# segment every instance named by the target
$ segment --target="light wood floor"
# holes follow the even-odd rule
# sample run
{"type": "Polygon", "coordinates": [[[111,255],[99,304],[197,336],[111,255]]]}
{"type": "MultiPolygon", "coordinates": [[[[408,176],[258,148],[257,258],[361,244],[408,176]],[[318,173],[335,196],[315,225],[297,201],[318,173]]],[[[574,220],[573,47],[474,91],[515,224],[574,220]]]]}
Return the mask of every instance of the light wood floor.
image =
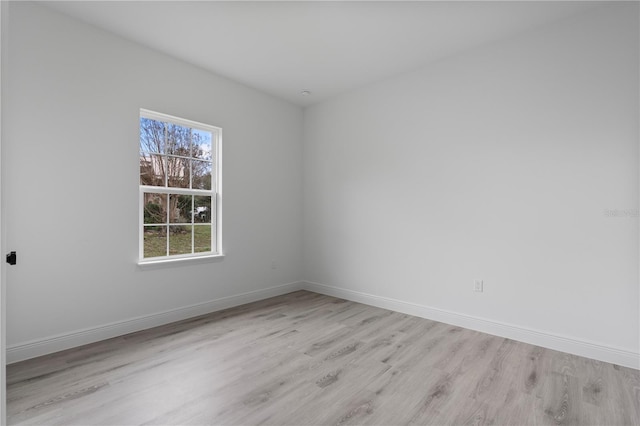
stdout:
{"type": "Polygon", "coordinates": [[[8,424],[84,425],[195,424],[263,425],[347,425],[506,424],[640,425],[640,376],[639,371],[537,347],[452,326],[304,291],[282,296],[8,366],[8,424]]]}

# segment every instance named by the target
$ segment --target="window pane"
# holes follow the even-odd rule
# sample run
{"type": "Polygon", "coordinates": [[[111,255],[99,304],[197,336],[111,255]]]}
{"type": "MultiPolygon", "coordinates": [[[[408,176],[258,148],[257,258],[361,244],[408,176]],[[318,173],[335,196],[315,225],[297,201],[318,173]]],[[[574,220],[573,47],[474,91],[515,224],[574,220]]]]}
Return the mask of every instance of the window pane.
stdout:
{"type": "Polygon", "coordinates": [[[177,255],[187,257],[194,253],[210,253],[218,248],[216,221],[216,195],[211,191],[217,189],[218,158],[217,151],[220,130],[212,126],[194,124],[197,128],[191,127],[188,121],[140,109],[139,161],[140,181],[142,201],[143,229],[139,231],[143,240],[143,258],[159,258],[177,255]],[[165,193],[154,193],[152,187],[159,187],[154,190],[165,193]]]}
{"type": "Polygon", "coordinates": [[[171,225],[169,235],[169,255],[186,254],[192,253],[192,225],[171,225]]]}
{"type": "Polygon", "coordinates": [[[140,120],[140,152],[155,153],[164,153],[165,149],[165,123],[163,122],[141,117],[140,120]]]}
{"type": "Polygon", "coordinates": [[[191,214],[192,206],[192,195],[185,195],[171,194],[169,199],[170,201],[170,214],[169,221],[172,223],[192,223],[192,218],[191,214]]]}
{"type": "Polygon", "coordinates": [[[166,167],[168,179],[167,179],[169,187],[173,187],[188,188],[189,184],[189,160],[184,158],[168,156],[166,159],[166,167]]]}
{"type": "Polygon", "coordinates": [[[167,252],[167,226],[144,226],[144,257],[147,258],[149,257],[166,256],[167,252]]]}
{"type": "Polygon", "coordinates": [[[191,135],[191,128],[169,123],[167,123],[167,138],[166,153],[169,154],[182,156],[186,157],[190,157],[191,135]]]}
{"type": "Polygon", "coordinates": [[[194,225],[194,253],[211,252],[211,233],[212,225],[194,225]]]}
{"type": "Polygon", "coordinates": [[[192,156],[199,159],[211,161],[212,157],[212,133],[205,131],[196,129],[192,129],[192,156]]]}
{"type": "Polygon", "coordinates": [[[212,215],[212,211],[211,198],[213,197],[207,196],[194,196],[194,223],[211,223],[212,215]]]}
{"type": "Polygon", "coordinates": [[[163,224],[167,223],[167,194],[144,193],[144,224],[163,224]]]}
{"type": "Polygon", "coordinates": [[[204,161],[192,160],[192,189],[205,189],[210,190],[212,187],[212,163],[204,161]]]}
{"type": "Polygon", "coordinates": [[[165,186],[164,174],[165,170],[165,159],[159,155],[141,153],[140,158],[140,185],[161,186],[165,186]]]}

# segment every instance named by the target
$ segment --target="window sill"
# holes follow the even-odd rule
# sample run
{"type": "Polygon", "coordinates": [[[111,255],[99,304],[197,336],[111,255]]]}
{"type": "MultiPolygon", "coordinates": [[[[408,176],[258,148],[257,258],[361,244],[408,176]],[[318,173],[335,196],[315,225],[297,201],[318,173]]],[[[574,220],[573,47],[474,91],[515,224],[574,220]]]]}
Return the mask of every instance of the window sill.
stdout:
{"type": "Polygon", "coordinates": [[[193,257],[165,259],[147,260],[138,260],[138,266],[142,269],[153,269],[165,267],[189,265],[194,264],[210,263],[223,260],[225,256],[224,254],[217,254],[211,255],[193,257]]]}

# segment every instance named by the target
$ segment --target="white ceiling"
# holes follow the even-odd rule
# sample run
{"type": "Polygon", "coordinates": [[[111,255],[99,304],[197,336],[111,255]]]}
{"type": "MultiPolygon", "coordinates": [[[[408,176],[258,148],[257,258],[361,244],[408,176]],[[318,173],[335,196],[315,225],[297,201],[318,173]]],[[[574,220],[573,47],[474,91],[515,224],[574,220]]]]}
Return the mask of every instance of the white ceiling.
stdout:
{"type": "Polygon", "coordinates": [[[574,1],[495,2],[475,1],[306,2],[290,1],[285,2],[151,1],[76,1],[64,2],[46,1],[44,5],[134,41],[221,75],[300,105],[308,105],[385,78],[417,69],[446,56],[583,12],[602,3],[574,1]],[[301,90],[311,90],[311,95],[302,97],[301,90]]]}

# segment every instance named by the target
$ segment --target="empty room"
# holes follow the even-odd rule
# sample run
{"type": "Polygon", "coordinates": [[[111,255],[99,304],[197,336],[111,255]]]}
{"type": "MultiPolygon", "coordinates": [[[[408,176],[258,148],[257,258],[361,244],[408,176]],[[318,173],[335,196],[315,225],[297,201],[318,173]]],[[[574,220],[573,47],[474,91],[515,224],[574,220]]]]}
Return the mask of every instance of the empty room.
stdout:
{"type": "Polygon", "coordinates": [[[1,1],[0,239],[6,258],[0,272],[0,424],[21,425],[640,425],[640,65],[640,3],[636,1],[255,1],[1,1]]]}

